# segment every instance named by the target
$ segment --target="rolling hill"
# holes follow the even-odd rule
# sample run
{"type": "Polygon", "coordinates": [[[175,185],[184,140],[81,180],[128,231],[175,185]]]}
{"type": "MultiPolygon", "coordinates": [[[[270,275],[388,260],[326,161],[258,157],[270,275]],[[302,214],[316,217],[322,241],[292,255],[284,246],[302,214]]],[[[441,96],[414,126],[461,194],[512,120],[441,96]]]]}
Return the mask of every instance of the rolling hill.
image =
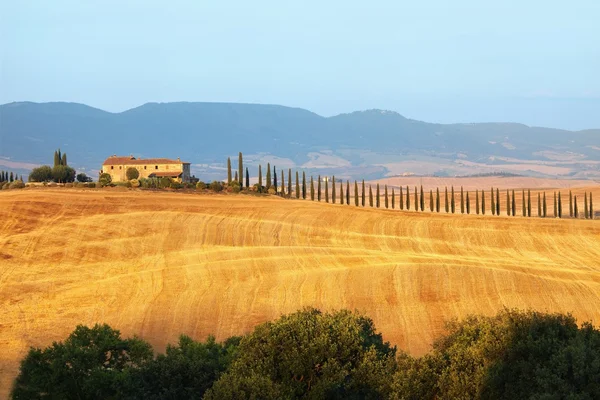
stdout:
{"type": "MultiPolygon", "coordinates": [[[[444,321],[472,313],[493,314],[505,306],[549,311],[572,312],[579,320],[600,323],[600,223],[596,221],[449,215],[370,209],[267,197],[132,191],[113,190],[33,189],[0,192],[0,397],[6,396],[19,363],[29,346],[45,346],[66,336],[78,324],[108,323],[128,335],[139,334],[160,350],[182,333],[201,339],[212,333],[219,339],[249,331],[257,324],[309,305],[329,310],[343,308],[358,309],[371,316],[386,339],[415,355],[424,354],[443,329],[444,321]]],[[[600,190],[594,186],[595,199],[600,199],[600,190]]]]}
{"type": "Polygon", "coordinates": [[[50,163],[53,150],[59,147],[68,153],[70,162],[77,168],[96,174],[101,162],[109,155],[116,154],[150,157],[179,157],[193,163],[193,172],[205,180],[221,178],[225,157],[237,155],[239,149],[247,155],[248,165],[253,166],[270,161],[281,167],[304,167],[314,174],[337,175],[342,177],[373,179],[410,172],[420,175],[461,175],[493,171],[511,171],[536,176],[559,176],[573,178],[600,177],[600,129],[574,132],[506,123],[458,124],[434,124],[408,119],[395,112],[376,110],[363,111],[326,118],[306,110],[275,105],[220,103],[150,103],[119,113],[111,113],[76,103],[37,103],[23,102],[0,105],[0,166],[21,163],[23,172],[33,164],[50,163]],[[546,165],[545,170],[535,165],[546,165]]]}

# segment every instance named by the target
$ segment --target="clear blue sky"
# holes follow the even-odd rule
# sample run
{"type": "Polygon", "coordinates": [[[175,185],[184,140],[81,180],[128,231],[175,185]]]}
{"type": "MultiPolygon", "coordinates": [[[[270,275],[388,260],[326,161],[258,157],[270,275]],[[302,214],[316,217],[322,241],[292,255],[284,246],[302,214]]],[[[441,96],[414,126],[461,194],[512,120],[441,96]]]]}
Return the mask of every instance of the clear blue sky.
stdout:
{"type": "Polygon", "coordinates": [[[120,111],[151,101],[209,101],[270,103],[302,107],[326,116],[357,110],[375,108],[394,110],[408,117],[434,122],[507,121],[575,129],[600,127],[600,0],[521,0],[485,1],[479,0],[359,1],[226,1],[164,1],[0,0],[0,104],[15,101],[78,101],[110,111],[120,111]]]}

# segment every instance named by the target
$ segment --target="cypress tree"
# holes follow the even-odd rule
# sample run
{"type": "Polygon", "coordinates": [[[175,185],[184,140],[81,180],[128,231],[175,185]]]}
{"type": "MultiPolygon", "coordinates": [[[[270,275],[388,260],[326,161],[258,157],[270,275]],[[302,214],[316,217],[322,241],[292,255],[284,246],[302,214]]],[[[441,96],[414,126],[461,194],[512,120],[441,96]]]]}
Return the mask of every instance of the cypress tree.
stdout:
{"type": "Polygon", "coordinates": [[[569,216],[572,217],[573,217],[573,199],[572,192],[573,191],[569,190],[569,216]]]}
{"type": "Polygon", "coordinates": [[[419,203],[417,187],[415,185],[414,196],[414,203],[415,211],[419,212],[419,203]]]}
{"type": "Polygon", "coordinates": [[[291,198],[292,194],[292,176],[291,169],[292,168],[288,169],[288,191],[287,195],[291,198]]]}
{"type": "Polygon", "coordinates": [[[278,184],[276,168],[274,165],[273,170],[273,186],[276,194],[278,191],[278,184]]]}
{"type": "Polygon", "coordinates": [[[235,175],[234,179],[237,183],[238,181],[238,173],[239,172],[235,171],[235,175]]]}
{"type": "Polygon", "coordinates": [[[528,189],[528,195],[527,212],[527,216],[530,217],[531,217],[531,196],[530,189],[528,189]]]}
{"type": "Polygon", "coordinates": [[[373,197],[372,188],[370,184],[369,189],[369,206],[372,207],[373,207],[373,197]]]}
{"type": "Polygon", "coordinates": [[[464,196],[463,186],[461,186],[460,198],[461,210],[461,214],[464,214],[465,211],[464,196]]]}
{"type": "Polygon", "coordinates": [[[243,176],[243,170],[244,172],[243,165],[243,157],[242,152],[239,152],[238,157],[238,176],[241,177],[243,176]]]}
{"type": "Polygon", "coordinates": [[[359,205],[359,198],[358,185],[356,180],[355,179],[354,192],[354,196],[355,206],[358,207],[359,205]]]}
{"type": "Polygon", "coordinates": [[[516,198],[514,188],[512,191],[512,216],[514,217],[516,214],[516,198]]]}
{"type": "Polygon", "coordinates": [[[335,180],[335,176],[333,176],[332,179],[332,203],[335,204],[336,200],[336,193],[335,180]]]}
{"type": "Polygon", "coordinates": [[[227,177],[228,185],[231,185],[232,181],[232,175],[231,162],[230,157],[228,157],[227,162],[227,177]]]}
{"type": "Polygon", "coordinates": [[[262,168],[260,164],[259,163],[258,173],[258,177],[259,193],[262,189],[262,172],[262,168]]]}
{"type": "Polygon", "coordinates": [[[296,171],[296,187],[295,185],[296,193],[296,199],[299,199],[300,197],[300,188],[299,177],[299,173],[300,172],[296,171]]]}
{"type": "Polygon", "coordinates": [[[63,153],[62,156],[61,161],[61,165],[65,166],[69,165],[67,163],[67,157],[66,153],[63,153]]]}
{"type": "Polygon", "coordinates": [[[421,184],[420,191],[420,204],[421,210],[423,213],[425,206],[425,202],[423,186],[421,184]]]}
{"type": "Polygon", "coordinates": [[[270,163],[267,164],[266,179],[266,186],[267,192],[271,187],[272,183],[271,178],[271,172],[270,163]]]}
{"type": "Polygon", "coordinates": [[[476,214],[479,215],[480,211],[479,193],[477,189],[476,188],[476,214]]]}
{"type": "Polygon", "coordinates": [[[380,187],[379,183],[377,183],[376,188],[376,207],[379,208],[380,206],[380,187]]]}
{"type": "Polygon", "coordinates": [[[590,219],[594,219],[593,203],[592,196],[592,192],[590,192],[589,207],[590,219]]]}
{"type": "Polygon", "coordinates": [[[559,190],[558,195],[558,217],[561,218],[562,218],[562,204],[561,197],[561,193],[559,190]]]}
{"type": "Polygon", "coordinates": [[[574,217],[577,218],[578,218],[578,211],[577,198],[578,197],[574,196],[574,217]]]}
{"type": "Polygon", "coordinates": [[[58,150],[58,164],[56,165],[61,165],[62,157],[60,147],[58,150]]]}
{"type": "Polygon", "coordinates": [[[467,190],[466,197],[466,210],[467,214],[470,214],[470,204],[469,193],[467,190]]]}
{"type": "Polygon", "coordinates": [[[322,188],[321,183],[321,179],[320,175],[318,175],[317,192],[317,198],[320,203],[321,199],[321,192],[322,188]]]}
{"type": "Polygon", "coordinates": [[[325,182],[325,199],[326,203],[329,203],[329,198],[328,181],[329,181],[328,177],[326,177],[325,182]]]}
{"type": "Polygon", "coordinates": [[[538,217],[541,217],[542,213],[541,204],[541,197],[540,192],[538,192],[537,207],[537,213],[538,217]]]}
{"type": "Polygon", "coordinates": [[[499,216],[500,216],[500,201],[499,190],[497,187],[496,192],[496,215],[499,216]]]}
{"type": "Polygon", "coordinates": [[[584,218],[587,219],[588,219],[588,207],[587,196],[587,192],[584,192],[584,218]]]}
{"type": "Polygon", "coordinates": [[[344,203],[344,196],[343,185],[343,181],[340,181],[340,204],[343,205],[344,203]]]}
{"type": "Polygon", "coordinates": [[[286,195],[285,190],[285,176],[284,171],[282,168],[281,175],[281,195],[284,196],[286,195]]]}
{"type": "Polygon", "coordinates": [[[350,191],[349,182],[347,179],[346,192],[346,205],[349,205],[350,203],[350,191]]]}
{"type": "Polygon", "coordinates": [[[305,199],[306,199],[306,194],[307,190],[306,181],[305,171],[303,171],[302,178],[302,198],[305,199]]]}
{"type": "Polygon", "coordinates": [[[401,185],[399,188],[399,206],[400,210],[404,210],[404,197],[402,187],[401,185]]]}
{"type": "Polygon", "coordinates": [[[448,213],[449,211],[449,204],[448,191],[446,186],[445,189],[445,212],[448,213]]]}
{"type": "Polygon", "coordinates": [[[434,210],[434,201],[433,192],[431,188],[430,191],[430,212],[433,212],[434,210]]]}
{"type": "Polygon", "coordinates": [[[547,215],[547,208],[546,195],[544,191],[543,196],[543,203],[542,216],[545,218],[547,215]]]}
{"type": "MultiPolygon", "coordinates": [[[[248,190],[249,187],[249,174],[248,167],[246,167],[246,185],[245,185],[248,190]]],[[[282,178],[283,180],[283,175],[282,178]]]]}
{"type": "Polygon", "coordinates": [[[440,196],[439,187],[436,187],[436,212],[439,213],[440,211],[440,196]]]}
{"type": "Polygon", "coordinates": [[[481,195],[482,199],[481,200],[481,209],[482,215],[485,215],[486,210],[485,207],[485,192],[486,191],[482,190],[481,195]]]}
{"type": "Polygon", "coordinates": [[[526,206],[525,193],[523,188],[522,193],[522,216],[525,217],[526,215],[526,206]]]}
{"type": "Polygon", "coordinates": [[[384,190],[384,204],[386,209],[390,208],[389,207],[388,198],[388,190],[387,185],[385,185],[384,190]]]}
{"type": "MultiPolygon", "coordinates": [[[[556,192],[554,192],[554,218],[557,218],[557,201],[556,192]]],[[[575,198],[576,200],[576,197],[575,198]]]]}
{"type": "Polygon", "coordinates": [[[365,186],[365,182],[363,178],[362,183],[362,196],[361,200],[362,204],[362,207],[365,207],[365,199],[366,195],[365,186]]]}
{"type": "Polygon", "coordinates": [[[11,170],[9,178],[9,182],[12,182],[10,183],[14,182],[14,176],[12,171],[11,170]]]}
{"type": "Polygon", "coordinates": [[[391,198],[392,209],[395,209],[395,190],[393,186],[392,189],[392,200],[391,198]]]}
{"type": "Polygon", "coordinates": [[[310,189],[311,201],[314,201],[315,199],[315,190],[313,177],[311,175],[310,180],[310,185],[311,185],[310,189]]]}
{"type": "Polygon", "coordinates": [[[492,215],[494,215],[496,214],[495,199],[493,187],[490,192],[491,209],[492,215]]]}
{"type": "Polygon", "coordinates": [[[506,210],[507,216],[510,216],[511,214],[511,210],[510,195],[509,191],[507,188],[506,195],[506,210]]]}
{"type": "Polygon", "coordinates": [[[59,166],[60,164],[60,159],[57,151],[55,151],[54,156],[54,167],[59,166]]]}
{"type": "Polygon", "coordinates": [[[22,182],[24,182],[23,177],[21,174],[19,180],[22,182]]]}
{"type": "Polygon", "coordinates": [[[4,182],[5,181],[4,176],[4,171],[0,171],[0,182],[4,182]]]}
{"type": "Polygon", "coordinates": [[[455,211],[455,194],[453,186],[451,186],[451,211],[454,215],[455,211]]]}
{"type": "Polygon", "coordinates": [[[408,185],[407,184],[406,191],[406,209],[409,210],[410,210],[410,193],[408,185]]]}

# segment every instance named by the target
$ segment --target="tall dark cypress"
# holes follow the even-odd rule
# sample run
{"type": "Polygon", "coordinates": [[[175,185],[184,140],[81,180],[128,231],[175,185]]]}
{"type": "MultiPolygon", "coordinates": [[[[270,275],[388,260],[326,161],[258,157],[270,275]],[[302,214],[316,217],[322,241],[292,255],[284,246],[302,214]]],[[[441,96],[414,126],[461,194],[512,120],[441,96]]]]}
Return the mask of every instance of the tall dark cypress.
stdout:
{"type": "Polygon", "coordinates": [[[358,207],[359,205],[359,198],[358,185],[356,179],[355,181],[354,190],[354,194],[355,206],[358,207]]]}
{"type": "Polygon", "coordinates": [[[227,179],[228,185],[231,185],[232,181],[232,175],[231,162],[230,157],[228,157],[227,162],[227,179]]]}
{"type": "Polygon", "coordinates": [[[391,199],[392,209],[395,209],[395,189],[396,188],[392,187],[392,197],[391,199]]]}
{"type": "Polygon", "coordinates": [[[362,183],[362,196],[361,201],[362,207],[365,207],[365,199],[366,195],[365,186],[365,182],[363,178],[362,183]]]}
{"type": "Polygon", "coordinates": [[[500,214],[500,199],[499,190],[497,187],[496,192],[496,215],[499,216],[500,214]]]}
{"type": "Polygon", "coordinates": [[[587,196],[587,192],[584,192],[584,218],[587,219],[588,219],[588,207],[587,196]]]}
{"type": "Polygon", "coordinates": [[[406,191],[406,209],[409,210],[410,210],[410,193],[408,185],[407,184],[406,191]]]}
{"type": "Polygon", "coordinates": [[[514,217],[516,214],[516,198],[514,188],[512,191],[512,210],[512,216],[514,217]]]}
{"type": "MultiPolygon", "coordinates": [[[[246,182],[245,184],[247,190],[249,187],[250,182],[249,175],[248,167],[246,167],[246,182]]],[[[283,177],[282,178],[283,180],[283,177]]]]}
{"type": "Polygon", "coordinates": [[[313,177],[311,175],[310,180],[310,189],[311,201],[314,201],[315,199],[315,190],[313,177]]]}
{"type": "Polygon", "coordinates": [[[400,210],[404,210],[404,198],[402,186],[400,186],[399,189],[399,206],[400,210]]]}
{"type": "Polygon", "coordinates": [[[531,217],[531,196],[530,189],[528,189],[527,212],[527,216],[530,217],[531,217]]]}
{"type": "Polygon", "coordinates": [[[466,210],[467,214],[470,214],[470,204],[469,193],[467,190],[466,195],[466,210]]]}
{"type": "Polygon", "coordinates": [[[292,174],[291,169],[292,168],[288,169],[288,192],[287,194],[291,199],[292,195],[292,174]]]}
{"type": "Polygon", "coordinates": [[[388,198],[388,189],[386,184],[384,187],[384,204],[386,209],[390,208],[389,207],[388,198]]]}
{"type": "Polygon", "coordinates": [[[562,218],[562,204],[561,197],[561,193],[559,190],[558,195],[558,217],[561,218],[562,218]]]}
{"type": "Polygon", "coordinates": [[[425,206],[425,202],[423,186],[421,184],[420,191],[420,206],[422,213],[424,210],[425,206]]]}
{"type": "Polygon", "coordinates": [[[524,188],[522,191],[522,216],[525,217],[526,215],[526,202],[524,188]]]}
{"type": "Polygon", "coordinates": [[[60,159],[57,151],[55,151],[54,156],[54,167],[59,166],[60,164],[61,159],[60,161],[60,159]]]}
{"type": "Polygon", "coordinates": [[[480,212],[480,208],[479,195],[478,189],[476,189],[476,213],[478,216],[480,212]]]}
{"type": "Polygon", "coordinates": [[[485,202],[485,192],[486,191],[482,190],[481,195],[481,209],[482,215],[485,215],[486,211],[485,202]]]}
{"type": "Polygon", "coordinates": [[[589,207],[590,219],[594,219],[593,203],[592,196],[592,192],[590,192],[589,207]]]}
{"type": "Polygon", "coordinates": [[[540,217],[541,217],[542,213],[541,204],[541,196],[540,192],[538,192],[537,207],[537,216],[540,217]]]}
{"type": "Polygon", "coordinates": [[[12,171],[11,170],[9,177],[9,182],[12,182],[10,183],[14,182],[14,175],[12,171]]]}
{"type": "Polygon", "coordinates": [[[340,204],[343,205],[344,203],[344,196],[343,185],[343,181],[340,181],[340,204]]]}
{"type": "Polygon", "coordinates": [[[61,161],[61,165],[66,166],[68,165],[67,160],[67,155],[68,154],[64,153],[62,155],[61,161]]]}
{"type": "Polygon", "coordinates": [[[546,195],[544,191],[543,196],[543,201],[542,216],[545,218],[547,215],[547,208],[546,195]]]}
{"type": "Polygon", "coordinates": [[[271,175],[271,170],[270,163],[267,163],[266,180],[266,187],[267,191],[271,188],[272,184],[271,175]]]}
{"type": "Polygon", "coordinates": [[[276,194],[278,191],[278,182],[276,168],[277,167],[273,166],[273,186],[276,194]]]}
{"type": "Polygon", "coordinates": [[[300,188],[299,177],[299,173],[300,172],[296,171],[296,181],[295,185],[296,193],[295,192],[296,199],[299,199],[300,197],[300,188]]]}
{"type": "Polygon", "coordinates": [[[436,212],[439,213],[440,211],[440,196],[439,187],[436,187],[436,212]]]}
{"type": "MultiPolygon", "coordinates": [[[[557,212],[557,199],[556,192],[554,192],[554,218],[557,218],[558,213],[557,212]]],[[[575,198],[576,200],[576,197],[575,198]]]]}
{"type": "Polygon", "coordinates": [[[380,187],[379,183],[377,183],[376,188],[376,207],[379,208],[380,206],[380,187]]]}
{"type": "Polygon", "coordinates": [[[574,196],[574,218],[578,218],[578,209],[577,198],[578,197],[574,196]]]}
{"type": "Polygon", "coordinates": [[[243,157],[242,152],[239,152],[238,157],[238,176],[241,178],[243,175],[243,170],[244,172],[243,165],[243,157]]]}
{"type": "Polygon", "coordinates": [[[284,197],[285,197],[286,193],[285,192],[285,176],[283,168],[281,171],[281,196],[284,197]]]}
{"type": "Polygon", "coordinates": [[[573,191],[569,190],[569,216],[572,217],[573,217],[573,199],[572,192],[573,191]]]}
{"type": "Polygon", "coordinates": [[[373,198],[372,187],[370,184],[369,189],[369,206],[372,207],[373,207],[373,198]]]}
{"type": "Polygon", "coordinates": [[[262,178],[262,168],[260,164],[259,163],[258,174],[258,179],[259,191],[261,191],[263,186],[262,183],[263,183],[262,178]]]}
{"type": "Polygon", "coordinates": [[[495,215],[496,213],[495,200],[495,195],[493,187],[490,192],[490,196],[491,208],[492,215],[495,215]]]}
{"type": "Polygon", "coordinates": [[[303,171],[302,176],[302,198],[305,199],[306,199],[307,188],[306,181],[305,171],[303,171]]]}
{"type": "Polygon", "coordinates": [[[238,173],[236,170],[235,173],[234,181],[238,182],[238,173]]]}
{"type": "Polygon", "coordinates": [[[336,193],[335,180],[335,176],[332,176],[332,203],[335,204],[336,202],[336,193]]]}
{"type": "Polygon", "coordinates": [[[329,203],[329,194],[328,183],[329,179],[327,176],[325,179],[325,199],[326,203],[329,203]]]}
{"type": "Polygon", "coordinates": [[[350,203],[350,189],[349,182],[347,179],[346,192],[346,205],[349,205],[350,203]]]}
{"type": "Polygon", "coordinates": [[[451,186],[451,211],[454,215],[455,211],[455,194],[453,186],[451,186]]]}
{"type": "Polygon", "coordinates": [[[317,199],[320,203],[321,199],[321,193],[322,189],[321,184],[321,179],[320,175],[318,175],[317,192],[317,199]]]}
{"type": "Polygon", "coordinates": [[[461,214],[464,214],[465,210],[464,197],[464,193],[463,186],[461,186],[460,199],[461,210],[461,214]]]}
{"type": "Polygon", "coordinates": [[[417,187],[415,185],[414,196],[414,203],[415,211],[419,212],[419,203],[417,187]]]}
{"type": "Polygon", "coordinates": [[[430,212],[433,212],[434,210],[434,201],[433,192],[431,188],[430,191],[430,212]]]}
{"type": "Polygon", "coordinates": [[[449,204],[448,191],[446,186],[445,189],[445,212],[448,213],[449,211],[449,204]]]}
{"type": "Polygon", "coordinates": [[[506,210],[507,216],[510,216],[511,214],[511,210],[510,193],[508,189],[507,188],[506,195],[506,210]]]}

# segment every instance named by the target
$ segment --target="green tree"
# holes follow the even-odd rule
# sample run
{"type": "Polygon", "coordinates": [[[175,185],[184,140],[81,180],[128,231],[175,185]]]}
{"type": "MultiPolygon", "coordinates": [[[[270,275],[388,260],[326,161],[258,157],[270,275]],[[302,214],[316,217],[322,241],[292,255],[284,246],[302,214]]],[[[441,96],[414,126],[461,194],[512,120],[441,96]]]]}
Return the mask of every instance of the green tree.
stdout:
{"type": "Polygon", "coordinates": [[[415,186],[414,191],[414,201],[415,211],[419,211],[419,202],[418,195],[417,186],[415,186]]]}
{"type": "Polygon", "coordinates": [[[239,182],[238,171],[235,171],[234,182],[239,182]]]}
{"type": "Polygon", "coordinates": [[[321,200],[321,178],[319,174],[318,178],[317,193],[317,198],[320,203],[321,200]]]}
{"type": "Polygon", "coordinates": [[[302,198],[305,199],[306,199],[307,188],[306,181],[305,171],[303,171],[302,178],[302,198]]]}
{"type": "Polygon", "coordinates": [[[326,177],[325,182],[325,200],[328,204],[329,202],[329,198],[328,181],[329,181],[328,177],[326,177]]]}
{"type": "MultiPolygon", "coordinates": [[[[543,217],[545,218],[547,215],[547,210],[546,195],[544,191],[543,196],[543,217]]],[[[514,216],[514,212],[513,210],[513,214],[514,216]]]]}
{"type": "Polygon", "coordinates": [[[527,214],[526,209],[526,201],[524,189],[522,191],[522,215],[524,218],[527,214]]]}
{"type": "Polygon", "coordinates": [[[347,179],[346,190],[346,205],[349,205],[350,203],[350,189],[349,182],[347,179]]]}
{"type": "Polygon", "coordinates": [[[491,209],[492,215],[495,215],[496,213],[495,198],[494,194],[494,190],[495,189],[491,188],[490,195],[491,209]]]}
{"type": "Polygon", "coordinates": [[[227,162],[227,179],[228,185],[231,185],[232,179],[232,173],[231,162],[230,157],[228,157],[227,162]]]}
{"type": "Polygon", "coordinates": [[[476,188],[476,214],[479,215],[480,211],[479,193],[477,189],[476,188]]]}
{"type": "Polygon", "coordinates": [[[295,197],[296,195],[296,199],[299,199],[300,197],[300,188],[299,177],[299,173],[300,172],[296,171],[296,183],[295,187],[296,191],[295,197]]]}
{"type": "Polygon", "coordinates": [[[453,186],[451,186],[451,211],[454,215],[455,211],[455,194],[453,186]]]}
{"type": "Polygon", "coordinates": [[[446,186],[445,189],[445,212],[448,213],[449,213],[449,204],[448,191],[446,186]]]}
{"type": "Polygon", "coordinates": [[[540,192],[538,192],[537,207],[537,216],[540,217],[542,216],[542,209],[541,200],[541,196],[540,192]]]}
{"type": "Polygon", "coordinates": [[[429,196],[430,203],[429,201],[430,208],[430,212],[433,212],[434,210],[434,201],[433,192],[431,188],[430,190],[430,198],[429,196]]]}
{"type": "Polygon", "coordinates": [[[258,172],[258,185],[261,192],[262,190],[263,185],[262,174],[262,167],[259,163],[258,172]]]}
{"type": "Polygon", "coordinates": [[[436,212],[439,213],[440,211],[440,195],[439,188],[436,187],[436,212]]]}
{"type": "Polygon", "coordinates": [[[67,156],[65,152],[64,154],[63,152],[61,160],[61,165],[66,166],[68,166],[67,160],[67,156]]]}
{"type": "Polygon", "coordinates": [[[590,219],[594,219],[593,203],[592,196],[592,192],[590,192],[589,205],[589,207],[590,219]]]}
{"type": "Polygon", "coordinates": [[[363,178],[362,183],[362,194],[361,201],[362,207],[365,207],[365,195],[366,197],[365,188],[365,182],[363,178]]]}
{"type": "Polygon", "coordinates": [[[340,184],[340,204],[343,205],[344,203],[344,195],[343,186],[343,182],[341,179],[340,184]]]}
{"type": "Polygon", "coordinates": [[[496,215],[500,216],[500,197],[499,190],[497,187],[496,192],[496,215]]]}
{"type": "Polygon", "coordinates": [[[562,218],[562,204],[561,197],[561,193],[559,190],[558,195],[558,218],[562,218]]]}
{"type": "Polygon", "coordinates": [[[470,204],[469,193],[467,190],[466,195],[466,210],[467,214],[470,214],[470,204]]]}
{"type": "Polygon", "coordinates": [[[106,173],[102,173],[99,177],[99,184],[103,187],[108,185],[112,182],[112,178],[110,174],[106,173]]]}
{"type": "Polygon", "coordinates": [[[315,190],[313,178],[311,175],[310,180],[310,191],[311,201],[314,201],[315,199],[315,190]]]}
{"type": "Polygon", "coordinates": [[[358,185],[356,179],[355,181],[354,190],[354,194],[355,206],[358,207],[359,205],[359,198],[358,185]]]}
{"type": "Polygon", "coordinates": [[[369,206],[372,207],[373,207],[373,197],[372,188],[370,184],[369,189],[369,206]]]}
{"type": "Polygon", "coordinates": [[[394,368],[395,349],[381,339],[381,335],[376,332],[372,320],[359,314],[341,311],[328,315],[312,308],[258,326],[253,333],[242,339],[235,359],[228,370],[207,393],[206,400],[218,399],[305,398],[317,399],[374,398],[388,398],[389,385],[386,381],[394,368]]]}
{"type": "Polygon", "coordinates": [[[267,163],[266,180],[266,187],[267,191],[271,188],[272,184],[271,176],[271,172],[270,163],[267,163]]]}
{"type": "Polygon", "coordinates": [[[335,180],[335,176],[332,176],[332,203],[335,204],[336,202],[336,193],[335,180]]]}
{"type": "Polygon", "coordinates": [[[126,176],[128,181],[129,180],[138,179],[140,174],[139,175],[139,171],[135,168],[133,167],[129,167],[126,171],[126,176]]]}
{"type": "Polygon", "coordinates": [[[409,187],[407,184],[406,189],[406,209],[409,210],[410,210],[410,194],[409,187]]]}
{"type": "Polygon", "coordinates": [[[379,183],[377,183],[376,188],[376,207],[379,208],[380,206],[380,187],[379,183]]]}
{"type": "MultiPolygon", "coordinates": [[[[575,195],[574,198],[574,216],[576,219],[579,218],[578,209],[577,197],[575,195]]],[[[555,207],[556,209],[556,206],[555,207]]]]}
{"type": "Polygon", "coordinates": [[[511,211],[510,194],[509,190],[507,188],[506,195],[506,210],[507,216],[509,216],[511,215],[511,211]]]}
{"type": "Polygon", "coordinates": [[[399,203],[400,210],[404,210],[404,199],[402,186],[400,186],[399,189],[399,199],[400,205],[399,203]]]}
{"type": "Polygon", "coordinates": [[[514,217],[516,214],[516,198],[514,188],[512,191],[512,216],[514,217]]]}
{"type": "Polygon", "coordinates": [[[290,197],[291,199],[292,193],[292,176],[291,169],[288,169],[288,197],[290,197]]]}
{"type": "Polygon", "coordinates": [[[425,205],[425,200],[423,187],[421,184],[420,189],[420,207],[422,212],[424,211],[425,205]]]}
{"type": "Polygon", "coordinates": [[[55,167],[60,165],[61,160],[58,154],[58,151],[55,151],[54,156],[54,161],[53,166],[55,167]]]}
{"type": "Polygon", "coordinates": [[[463,186],[461,186],[460,199],[461,214],[464,214],[465,212],[464,194],[463,186]]]}
{"type": "Polygon", "coordinates": [[[482,190],[481,195],[482,199],[481,200],[481,209],[482,215],[485,215],[486,210],[485,209],[485,192],[486,191],[482,190]]]}
{"type": "MultiPolygon", "coordinates": [[[[554,218],[557,218],[558,214],[557,209],[557,199],[556,192],[554,192],[554,218]]],[[[575,198],[576,200],[576,197],[575,198]]]]}
{"type": "Polygon", "coordinates": [[[276,167],[274,164],[273,169],[273,187],[276,194],[278,191],[278,181],[277,176],[276,167]]]}
{"type": "Polygon", "coordinates": [[[573,217],[573,199],[572,192],[573,191],[569,190],[569,216],[572,217],[573,217]]]}
{"type": "Polygon", "coordinates": [[[120,383],[124,380],[126,369],[139,367],[152,360],[152,349],[150,345],[138,338],[122,339],[119,332],[106,325],[96,325],[92,328],[79,325],[64,342],[54,342],[51,346],[44,349],[32,348],[21,363],[20,372],[15,381],[12,393],[13,399],[37,399],[41,398],[60,399],[75,399],[118,398],[120,383]]]}
{"type": "MultiPolygon", "coordinates": [[[[34,182],[46,182],[52,180],[52,168],[46,165],[33,169],[29,175],[29,181],[34,182]]],[[[7,180],[3,171],[0,182],[7,181],[7,180]]]]}
{"type": "Polygon", "coordinates": [[[9,182],[12,182],[10,183],[14,182],[14,176],[12,171],[11,170],[9,178],[9,182]]]}
{"type": "Polygon", "coordinates": [[[243,170],[244,172],[243,165],[243,157],[242,152],[239,152],[238,157],[238,176],[241,178],[243,175],[243,170]]]}
{"type": "MultiPolygon", "coordinates": [[[[52,168],[52,174],[53,180],[60,183],[73,182],[75,179],[75,170],[68,166],[59,165],[59,166],[52,168]]],[[[12,181],[12,172],[11,174],[11,183],[12,181]]]]}
{"type": "MultiPolygon", "coordinates": [[[[246,168],[246,174],[245,185],[246,189],[249,189],[250,185],[249,171],[247,166],[246,168]]],[[[282,181],[283,179],[283,170],[282,172],[282,181]]]]}
{"type": "Polygon", "coordinates": [[[584,218],[587,219],[589,218],[588,211],[588,205],[587,196],[587,192],[584,192],[584,218]]]}
{"type": "Polygon", "coordinates": [[[527,204],[527,216],[530,217],[531,217],[531,196],[530,189],[528,189],[527,204]]]}
{"type": "Polygon", "coordinates": [[[84,173],[80,173],[76,175],[76,179],[77,181],[83,183],[90,182],[93,180],[84,173]]]}

